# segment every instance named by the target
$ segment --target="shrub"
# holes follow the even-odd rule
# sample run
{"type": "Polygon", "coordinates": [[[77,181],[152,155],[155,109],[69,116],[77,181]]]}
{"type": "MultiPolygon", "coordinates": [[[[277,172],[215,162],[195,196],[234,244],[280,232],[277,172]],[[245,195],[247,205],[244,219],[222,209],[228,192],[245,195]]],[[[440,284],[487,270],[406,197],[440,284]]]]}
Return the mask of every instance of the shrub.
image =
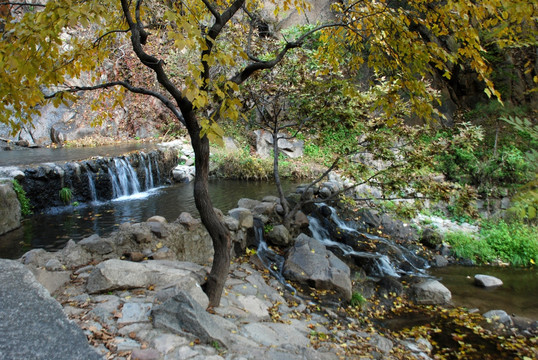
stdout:
{"type": "Polygon", "coordinates": [[[15,178],[14,180],[12,180],[14,190],[17,195],[21,208],[21,214],[24,216],[28,216],[34,213],[32,211],[32,206],[27,196],[25,191],[20,184],[15,178]]]}
{"type": "Polygon", "coordinates": [[[353,292],[350,302],[350,304],[352,307],[356,307],[361,308],[365,305],[367,301],[362,294],[361,294],[357,292],[353,292]]]}
{"type": "Polygon", "coordinates": [[[59,191],[59,196],[60,198],[64,204],[68,204],[71,202],[72,198],[72,191],[70,188],[64,187],[59,191]]]}
{"type": "Polygon", "coordinates": [[[508,223],[502,220],[498,221],[490,221],[484,222],[481,229],[479,239],[467,233],[459,232],[450,233],[446,235],[446,241],[452,245],[452,251],[454,255],[459,258],[471,259],[480,263],[486,263],[498,259],[508,262],[514,266],[528,266],[535,263],[535,261],[538,257],[538,239],[536,236],[537,227],[517,222],[508,223]]]}

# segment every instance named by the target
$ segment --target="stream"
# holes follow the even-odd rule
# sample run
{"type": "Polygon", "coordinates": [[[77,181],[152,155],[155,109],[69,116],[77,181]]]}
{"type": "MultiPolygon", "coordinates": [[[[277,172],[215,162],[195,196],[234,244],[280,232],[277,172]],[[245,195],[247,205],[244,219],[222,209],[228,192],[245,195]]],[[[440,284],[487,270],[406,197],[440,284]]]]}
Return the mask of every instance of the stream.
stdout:
{"type": "MultiPolygon", "coordinates": [[[[145,222],[150,216],[159,215],[164,217],[170,222],[175,221],[181,212],[190,212],[194,217],[198,216],[193,196],[194,183],[179,183],[171,186],[164,186],[109,201],[87,203],[76,206],[69,206],[52,208],[41,214],[37,214],[24,220],[21,227],[0,237],[0,258],[18,258],[31,248],[43,248],[50,251],[61,249],[70,238],[77,241],[94,234],[105,235],[117,229],[122,222],[145,222]]],[[[265,182],[228,180],[210,181],[209,188],[213,206],[225,212],[237,206],[237,201],[242,198],[260,199],[267,195],[278,195],[274,183],[265,182]]],[[[283,182],[284,191],[292,191],[297,184],[290,182],[283,182]]]]}

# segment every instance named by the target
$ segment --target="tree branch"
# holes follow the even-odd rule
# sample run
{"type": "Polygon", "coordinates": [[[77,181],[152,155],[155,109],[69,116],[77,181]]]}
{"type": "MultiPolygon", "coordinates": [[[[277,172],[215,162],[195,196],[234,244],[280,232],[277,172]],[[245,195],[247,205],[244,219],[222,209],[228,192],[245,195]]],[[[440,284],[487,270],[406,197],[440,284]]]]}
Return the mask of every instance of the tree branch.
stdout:
{"type": "Polygon", "coordinates": [[[94,42],[94,46],[98,46],[102,39],[107,36],[113,33],[126,33],[130,31],[130,29],[126,29],[124,30],[113,30],[109,31],[97,38],[94,42]]]}
{"type": "Polygon", "coordinates": [[[151,96],[156,98],[162,102],[167,108],[173,112],[173,113],[184,126],[186,126],[184,118],[177,108],[170,99],[166,98],[163,94],[147,89],[133,86],[127,81],[114,81],[110,82],[96,85],[92,86],[70,86],[66,89],[58,91],[48,95],[45,95],[44,99],[51,99],[62,93],[67,92],[72,93],[80,91],[91,91],[101,89],[105,89],[117,86],[121,86],[130,91],[131,92],[151,96]]]}
{"type": "Polygon", "coordinates": [[[11,2],[7,1],[9,2],[0,2],[0,6],[5,5],[22,6],[31,6],[40,7],[44,7],[47,5],[42,4],[38,4],[22,2],[11,2]]]}

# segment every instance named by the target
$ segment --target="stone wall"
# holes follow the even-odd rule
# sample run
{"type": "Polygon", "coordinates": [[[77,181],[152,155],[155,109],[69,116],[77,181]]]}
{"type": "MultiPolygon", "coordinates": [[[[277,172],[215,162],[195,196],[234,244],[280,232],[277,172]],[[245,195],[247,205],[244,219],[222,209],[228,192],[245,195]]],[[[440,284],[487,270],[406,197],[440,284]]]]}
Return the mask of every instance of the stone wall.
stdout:
{"type": "Polygon", "coordinates": [[[0,235],[4,234],[19,227],[20,227],[21,211],[20,204],[18,200],[17,195],[14,190],[11,181],[7,180],[0,180],[0,235]]]}

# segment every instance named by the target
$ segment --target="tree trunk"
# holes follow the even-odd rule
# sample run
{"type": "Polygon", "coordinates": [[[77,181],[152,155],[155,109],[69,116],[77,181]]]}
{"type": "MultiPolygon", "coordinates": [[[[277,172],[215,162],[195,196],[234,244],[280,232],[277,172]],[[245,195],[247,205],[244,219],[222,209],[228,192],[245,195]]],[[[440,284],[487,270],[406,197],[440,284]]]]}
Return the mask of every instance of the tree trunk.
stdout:
{"type": "Polygon", "coordinates": [[[202,222],[211,236],[214,250],[214,257],[212,267],[206,283],[204,289],[209,299],[209,307],[218,307],[219,305],[225,282],[228,275],[230,264],[231,236],[229,232],[219,219],[214,209],[209,195],[208,186],[209,164],[209,139],[205,136],[201,138],[199,128],[189,130],[192,145],[195,155],[195,168],[196,172],[194,184],[194,193],[195,203],[200,215],[202,222]]]}
{"type": "Polygon", "coordinates": [[[284,210],[284,216],[288,215],[289,210],[289,206],[287,202],[283,191],[279,174],[279,165],[278,163],[279,159],[278,136],[277,130],[272,132],[273,142],[273,173],[275,182],[281,203],[284,210]]]}

